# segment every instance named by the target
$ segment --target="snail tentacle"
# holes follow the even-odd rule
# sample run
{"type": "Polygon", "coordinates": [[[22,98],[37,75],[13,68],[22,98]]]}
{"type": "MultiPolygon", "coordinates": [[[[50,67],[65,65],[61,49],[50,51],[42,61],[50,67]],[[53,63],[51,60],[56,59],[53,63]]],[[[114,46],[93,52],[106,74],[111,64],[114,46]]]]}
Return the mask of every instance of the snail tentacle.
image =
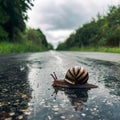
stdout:
{"type": "Polygon", "coordinates": [[[54,80],[55,82],[57,79],[57,77],[55,73],[51,74],[50,74],[54,80]]]}

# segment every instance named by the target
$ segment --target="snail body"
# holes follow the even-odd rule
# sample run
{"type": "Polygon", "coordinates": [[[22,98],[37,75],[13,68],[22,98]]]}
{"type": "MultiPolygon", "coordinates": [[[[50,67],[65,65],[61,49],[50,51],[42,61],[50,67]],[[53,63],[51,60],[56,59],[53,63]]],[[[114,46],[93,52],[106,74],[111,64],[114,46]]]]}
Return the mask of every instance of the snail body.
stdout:
{"type": "Polygon", "coordinates": [[[74,66],[76,67],[73,67],[69,69],[68,70],[66,73],[65,78],[63,79],[58,79],[54,71],[53,75],[52,73],[51,76],[52,76],[54,80],[52,86],[55,87],[71,88],[97,88],[98,86],[92,84],[88,84],[89,75],[87,70],[85,68],[78,66],[74,66]]]}

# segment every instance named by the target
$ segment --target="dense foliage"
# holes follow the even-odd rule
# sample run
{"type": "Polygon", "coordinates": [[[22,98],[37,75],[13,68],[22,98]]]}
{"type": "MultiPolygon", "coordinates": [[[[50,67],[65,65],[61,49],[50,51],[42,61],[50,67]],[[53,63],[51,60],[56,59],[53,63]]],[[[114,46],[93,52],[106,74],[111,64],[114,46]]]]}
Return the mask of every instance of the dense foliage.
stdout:
{"type": "Polygon", "coordinates": [[[19,34],[24,31],[26,26],[25,23],[25,19],[26,21],[28,17],[27,14],[27,10],[31,8],[32,5],[33,7],[32,0],[0,0],[0,19],[1,17],[0,22],[0,41],[8,40],[11,41],[18,41],[20,36],[19,34]]]}
{"type": "Polygon", "coordinates": [[[53,46],[49,43],[47,41],[45,36],[40,29],[26,28],[26,30],[25,31],[21,33],[21,41],[17,42],[10,42],[6,41],[8,42],[4,41],[0,42],[0,54],[14,53],[29,52],[33,52],[44,51],[48,50],[53,49],[53,46]]]}
{"type": "Polygon", "coordinates": [[[120,6],[112,6],[108,8],[110,9],[109,10],[107,14],[108,15],[102,16],[99,14],[98,13],[97,19],[92,19],[91,22],[85,24],[81,27],[76,30],[74,34],[73,32],[69,37],[64,43],[61,43],[59,44],[57,49],[60,50],[69,50],[73,48],[77,48],[92,47],[110,47],[120,47],[120,6]]]}
{"type": "Polygon", "coordinates": [[[36,29],[26,28],[26,22],[28,18],[27,11],[29,8],[30,10],[33,5],[33,1],[35,0],[0,0],[0,53],[8,53],[5,51],[14,51],[15,49],[15,52],[20,50],[24,52],[25,51],[40,51],[45,50],[52,49],[52,45],[48,43],[45,36],[40,29],[36,29]],[[16,45],[15,46],[15,47],[12,46],[16,45]],[[22,48],[23,46],[23,50],[22,48]],[[18,45],[19,44],[21,45],[18,45]],[[17,47],[18,46],[20,47],[17,47]]]}
{"type": "Polygon", "coordinates": [[[46,49],[46,50],[53,49],[52,45],[49,43],[48,43],[46,38],[42,31],[40,29],[36,29],[31,28],[27,29],[26,30],[23,34],[24,40],[28,41],[26,42],[30,42],[30,43],[40,47],[46,49]]]}

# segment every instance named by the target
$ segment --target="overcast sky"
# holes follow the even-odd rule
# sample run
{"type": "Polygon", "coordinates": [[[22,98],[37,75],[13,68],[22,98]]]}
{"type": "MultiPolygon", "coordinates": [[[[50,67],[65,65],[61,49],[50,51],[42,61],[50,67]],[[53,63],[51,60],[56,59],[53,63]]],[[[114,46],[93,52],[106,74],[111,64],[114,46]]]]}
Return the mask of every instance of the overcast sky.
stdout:
{"type": "Polygon", "coordinates": [[[34,8],[33,6],[31,11],[30,9],[28,12],[29,19],[27,23],[28,28],[29,27],[36,28],[40,28],[46,36],[47,40],[55,46],[53,47],[56,47],[58,43],[63,41],[67,38],[68,38],[71,33],[75,31],[75,29],[76,29],[81,26],[85,23],[89,21],[93,18],[95,18],[98,13],[103,14],[105,14],[108,9],[108,6],[112,5],[116,5],[120,4],[120,0],[36,0],[32,3],[34,3],[34,8]]]}

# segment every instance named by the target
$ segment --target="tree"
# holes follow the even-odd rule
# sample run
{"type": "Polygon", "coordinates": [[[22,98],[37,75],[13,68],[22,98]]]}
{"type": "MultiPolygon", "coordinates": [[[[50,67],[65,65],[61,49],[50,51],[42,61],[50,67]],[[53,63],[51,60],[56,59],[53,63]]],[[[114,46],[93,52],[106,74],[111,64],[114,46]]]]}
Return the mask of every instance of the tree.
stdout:
{"type": "Polygon", "coordinates": [[[9,17],[8,16],[7,14],[1,6],[0,7],[0,40],[6,40],[8,35],[4,28],[3,27],[4,23],[6,23],[7,22],[9,17]]]}
{"type": "Polygon", "coordinates": [[[38,31],[41,38],[41,41],[43,45],[47,48],[48,46],[48,44],[45,36],[41,30],[39,29],[36,30],[38,31]]]}
{"type": "MultiPolygon", "coordinates": [[[[2,12],[0,13],[5,14],[4,22],[1,23],[1,21],[2,21],[4,20],[0,20],[0,27],[1,26],[3,31],[5,31],[8,35],[9,42],[10,41],[15,41],[18,35],[19,38],[19,33],[24,31],[25,27],[25,22],[28,18],[27,14],[27,10],[31,8],[32,5],[33,7],[32,1],[34,0],[0,0],[0,9],[2,9],[2,12]]],[[[3,17],[2,15],[1,19],[3,17]]]]}
{"type": "Polygon", "coordinates": [[[52,45],[49,43],[48,43],[46,38],[42,31],[40,29],[36,29],[30,28],[28,30],[27,28],[24,34],[24,38],[28,41],[35,45],[40,47],[44,47],[46,49],[53,49],[52,45]]]}

